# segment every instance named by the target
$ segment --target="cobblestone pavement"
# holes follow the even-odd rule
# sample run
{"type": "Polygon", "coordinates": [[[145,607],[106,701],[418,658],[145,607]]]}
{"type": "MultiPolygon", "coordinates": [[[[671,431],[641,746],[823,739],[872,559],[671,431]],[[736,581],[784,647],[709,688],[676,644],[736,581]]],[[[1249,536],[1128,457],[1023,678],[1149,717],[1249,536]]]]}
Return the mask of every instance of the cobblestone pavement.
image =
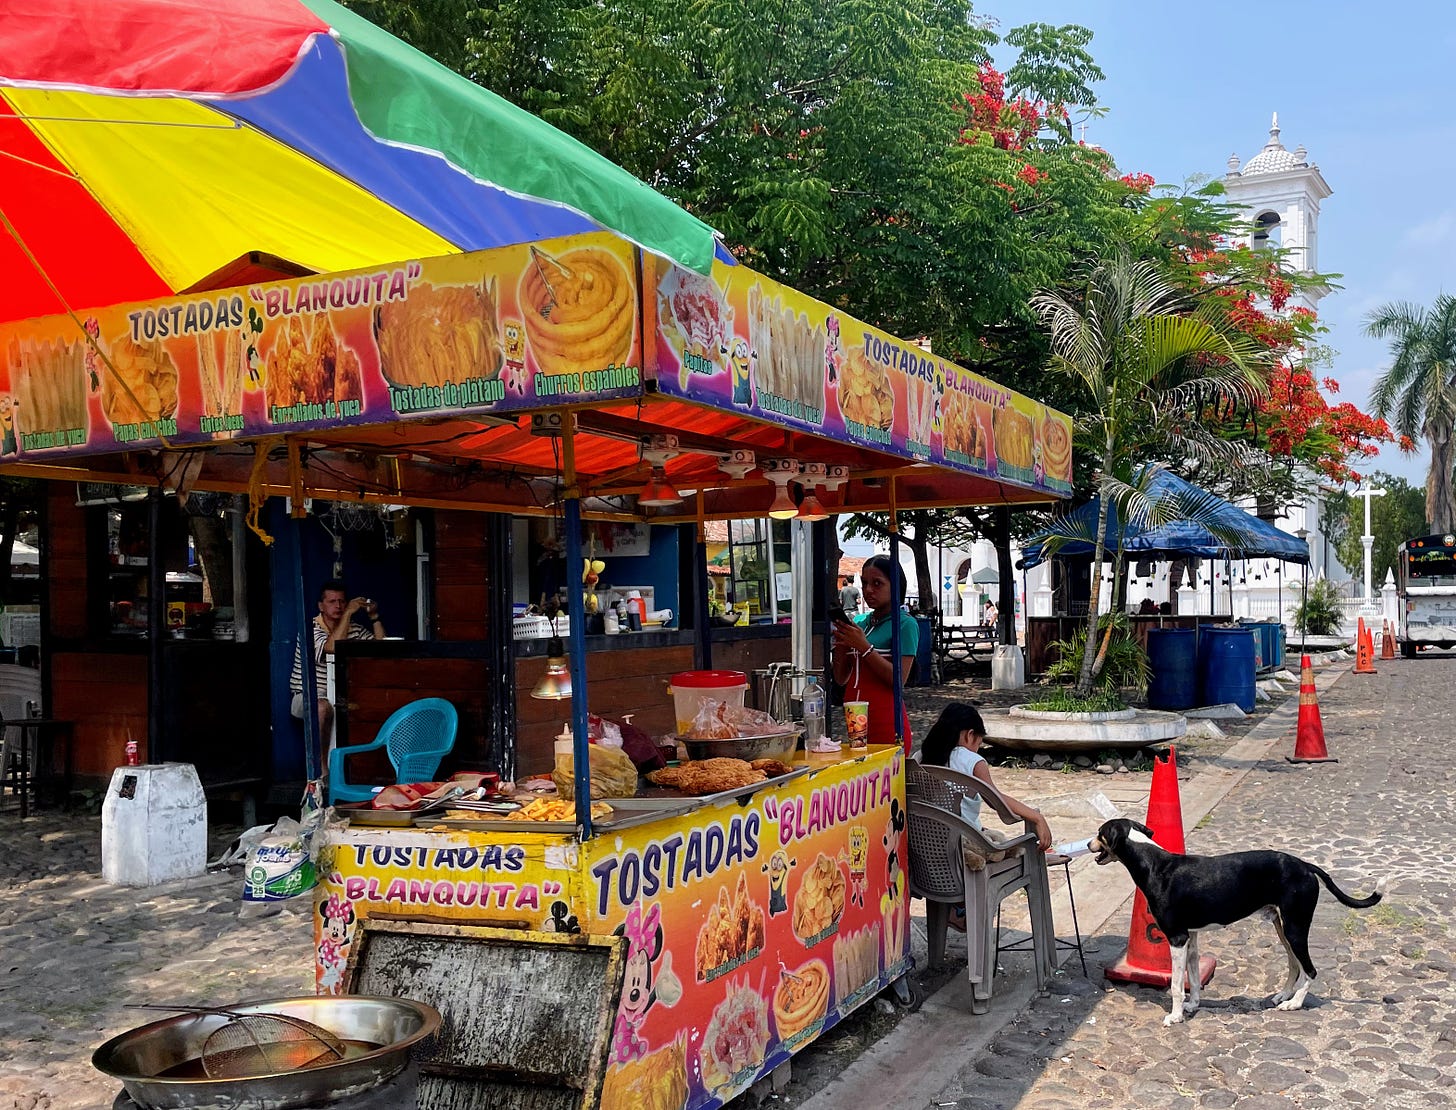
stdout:
{"type": "MultiPolygon", "coordinates": [[[[14,812],[0,815],[0,1079],[0,1110],[82,1110],[109,1106],[121,1088],[90,1066],[91,1052],[109,1037],[163,1015],[125,1008],[127,1003],[225,1005],[243,1000],[312,994],[312,923],[306,914],[286,914],[245,922],[238,917],[241,878],[226,872],[139,890],[111,886],[100,879],[100,818],[43,812],[22,822],[14,812]]],[[[237,831],[218,830],[223,842],[237,831]]]]}
{"type": "MultiPolygon", "coordinates": [[[[1456,879],[1456,775],[1445,747],[1456,654],[1382,662],[1377,677],[1345,675],[1321,700],[1330,748],[1339,764],[1293,767],[1280,758],[1289,745],[1278,746],[1187,837],[1193,853],[1260,846],[1289,848],[1327,867],[1346,888],[1363,894],[1380,874],[1391,876],[1392,893],[1375,911],[1352,911],[1323,896],[1310,947],[1321,972],[1304,1012],[1267,1011],[1262,1001],[1282,974],[1283,959],[1267,923],[1246,923],[1205,935],[1203,950],[1220,961],[1201,1010],[1181,1027],[1163,1028],[1168,993],[1104,985],[1099,965],[1117,959],[1126,944],[1130,909],[1126,905],[1087,941],[1091,979],[1067,973],[998,1031],[986,1051],[966,1060],[931,1106],[1049,1110],[1065,1107],[1273,1108],[1335,1105],[1437,1106],[1456,1096],[1456,991],[1450,979],[1456,945],[1448,931],[1456,879]]],[[[0,818],[0,1110],[73,1110],[109,1106],[118,1089],[90,1066],[90,1053],[106,1038],[151,1018],[126,1003],[218,1004],[311,992],[311,928],[306,914],[240,921],[236,871],[135,892],[100,881],[100,818],[43,812],[23,822],[11,811],[0,818]]],[[[1088,818],[1071,803],[1092,790],[1105,790],[1120,806],[1146,794],[1149,774],[1067,774],[1006,767],[994,772],[1005,788],[1045,806],[1058,839],[1087,835],[1088,818]]],[[[840,1070],[894,1024],[896,1017],[868,1007],[819,1050],[825,1070],[840,1070]]],[[[970,685],[911,692],[918,736],[945,699],[968,696],[991,705],[1011,697],[970,685]]],[[[1180,773],[1223,752],[1228,740],[1180,746],[1180,773]]],[[[781,1102],[798,1102],[815,1088],[795,1082],[781,1102]]],[[[932,987],[959,973],[953,969],[922,980],[932,987]]],[[[218,828],[219,842],[237,832],[218,828]]]]}
{"type": "Polygon", "coordinates": [[[1168,992],[1106,984],[1100,966],[1117,960],[1127,943],[1131,904],[1110,919],[1097,940],[1092,978],[1064,977],[1056,991],[1036,998],[928,1105],[971,1109],[1070,1110],[1075,1107],[1269,1110],[1343,1105],[1405,1107],[1447,1106],[1456,1101],[1456,942],[1450,926],[1456,895],[1456,771],[1447,751],[1456,655],[1442,654],[1380,662],[1378,676],[1345,675],[1320,699],[1328,745],[1338,764],[1294,766],[1282,759],[1289,746],[1277,745],[1186,838],[1190,854],[1268,847],[1291,851],[1324,866],[1346,890],[1363,896],[1382,875],[1391,883],[1385,902],[1371,910],[1348,910],[1323,890],[1309,946],[1320,973],[1304,1011],[1271,1011],[1265,1001],[1284,977],[1284,955],[1267,920],[1252,920],[1203,934],[1201,950],[1219,961],[1200,1010],[1183,1025],[1164,1028],[1168,992]]]}

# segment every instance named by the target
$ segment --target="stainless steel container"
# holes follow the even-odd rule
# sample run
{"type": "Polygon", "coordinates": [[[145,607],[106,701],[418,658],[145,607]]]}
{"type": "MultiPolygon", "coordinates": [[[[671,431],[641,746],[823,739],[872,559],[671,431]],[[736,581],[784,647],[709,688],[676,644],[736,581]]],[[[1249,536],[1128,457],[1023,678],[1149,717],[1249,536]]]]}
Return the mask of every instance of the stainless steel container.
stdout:
{"type": "Polygon", "coordinates": [[[280,1110],[324,1106],[360,1095],[393,1078],[407,1066],[412,1047],[437,1031],[442,1017],[433,1007],[408,999],[361,996],[309,996],[251,1002],[225,1007],[230,1013],[283,1014],[317,1024],[344,1041],[376,1047],[323,1066],[244,1078],[216,1079],[166,1076],[201,1059],[209,1035],[232,1020],[228,1013],[182,1014],[148,1024],[113,1037],[93,1053],[93,1066],[120,1081],[133,1102],[148,1110],[280,1110]]]}
{"type": "Polygon", "coordinates": [[[685,737],[681,739],[690,759],[697,760],[725,757],[752,761],[756,759],[767,758],[787,761],[795,750],[802,730],[797,728],[787,732],[760,736],[743,736],[726,739],[694,739],[685,737]]]}
{"type": "Polygon", "coordinates": [[[796,720],[796,694],[803,684],[806,675],[789,663],[780,662],[771,664],[766,668],[753,671],[752,678],[753,704],[755,708],[768,713],[776,720],[783,722],[796,720]]]}

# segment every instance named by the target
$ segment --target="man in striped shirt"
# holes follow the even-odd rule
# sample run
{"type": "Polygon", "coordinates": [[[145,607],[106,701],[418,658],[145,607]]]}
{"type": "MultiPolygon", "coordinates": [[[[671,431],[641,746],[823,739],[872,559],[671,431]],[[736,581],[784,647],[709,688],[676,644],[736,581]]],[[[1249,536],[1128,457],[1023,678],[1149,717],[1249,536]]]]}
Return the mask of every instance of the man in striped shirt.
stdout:
{"type": "MultiPolygon", "coordinates": [[[[379,616],[378,606],[373,600],[360,597],[348,600],[344,582],[331,578],[322,585],[317,602],[319,611],[312,624],[312,634],[320,736],[323,740],[325,761],[332,744],[333,706],[327,699],[327,680],[326,657],[334,653],[336,642],[343,639],[358,640],[384,639],[385,631],[379,616]],[[363,609],[369,621],[369,628],[353,623],[353,616],[363,609]]],[[[291,709],[293,717],[303,720],[306,698],[303,693],[303,669],[300,651],[296,644],[290,686],[293,695],[291,709]]]]}

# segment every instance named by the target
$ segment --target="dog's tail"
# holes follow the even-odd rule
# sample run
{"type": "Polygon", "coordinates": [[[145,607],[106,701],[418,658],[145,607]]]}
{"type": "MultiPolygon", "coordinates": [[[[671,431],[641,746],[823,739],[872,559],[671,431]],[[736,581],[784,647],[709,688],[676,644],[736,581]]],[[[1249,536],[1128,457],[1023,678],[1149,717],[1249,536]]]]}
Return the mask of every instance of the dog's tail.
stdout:
{"type": "Polygon", "coordinates": [[[1317,866],[1311,865],[1314,871],[1334,896],[1342,903],[1353,908],[1368,908],[1374,906],[1382,900],[1388,878],[1382,876],[1377,882],[1375,891],[1366,898],[1356,898],[1343,891],[1328,874],[1317,866]]]}

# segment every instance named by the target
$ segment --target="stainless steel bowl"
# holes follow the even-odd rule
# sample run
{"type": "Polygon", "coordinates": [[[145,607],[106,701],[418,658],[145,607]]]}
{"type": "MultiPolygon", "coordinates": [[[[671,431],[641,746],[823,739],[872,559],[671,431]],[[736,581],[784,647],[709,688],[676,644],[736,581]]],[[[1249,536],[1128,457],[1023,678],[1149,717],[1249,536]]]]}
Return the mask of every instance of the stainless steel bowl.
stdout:
{"type": "Polygon", "coordinates": [[[756,736],[743,736],[722,740],[680,738],[690,759],[697,760],[721,757],[735,758],[750,761],[763,758],[771,758],[783,761],[795,751],[802,729],[796,729],[787,732],[756,736]]]}
{"type": "Polygon", "coordinates": [[[182,1014],[147,1024],[114,1037],[95,1051],[91,1060],[96,1068],[120,1081],[131,1099],[146,1110],[245,1110],[250,1107],[284,1110],[323,1105],[357,1095],[391,1079],[408,1065],[412,1047],[438,1030],[442,1017],[433,1007],[408,999],[362,996],[310,996],[250,1002],[224,1007],[234,1013],[282,1014],[313,1022],[347,1042],[361,1042],[379,1047],[321,1067],[240,1078],[219,1079],[166,1077],[160,1074],[200,1059],[209,1035],[232,1019],[226,1014],[182,1014]]]}

